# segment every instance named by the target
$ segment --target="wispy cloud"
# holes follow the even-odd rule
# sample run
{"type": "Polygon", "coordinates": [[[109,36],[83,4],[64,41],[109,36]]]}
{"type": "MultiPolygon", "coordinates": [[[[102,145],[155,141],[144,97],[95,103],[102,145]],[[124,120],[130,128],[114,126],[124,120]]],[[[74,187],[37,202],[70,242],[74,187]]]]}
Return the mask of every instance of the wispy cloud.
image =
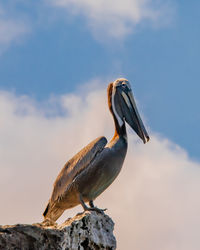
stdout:
{"type": "MultiPolygon", "coordinates": [[[[173,15],[174,5],[172,6],[171,1],[158,0],[160,1],[152,0],[124,0],[123,2],[119,0],[112,0],[108,1],[104,0],[95,1],[85,0],[78,0],[74,1],[70,0],[45,0],[37,2],[32,1],[28,2],[22,0],[14,1],[9,0],[4,2],[0,3],[0,52],[6,49],[14,43],[21,41],[24,36],[32,31],[49,26],[56,20],[58,16],[62,16],[60,10],[64,10],[65,15],[72,16],[80,16],[84,19],[89,29],[98,40],[107,41],[109,38],[117,40],[123,40],[128,35],[136,31],[138,26],[145,23],[152,26],[161,26],[169,23],[173,15]]],[[[83,22],[79,24],[83,25],[83,22]]]]}
{"type": "Polygon", "coordinates": [[[10,19],[1,19],[0,17],[0,44],[4,45],[8,45],[11,43],[16,41],[20,39],[21,36],[28,32],[28,27],[23,22],[10,19]]]}
{"type": "Polygon", "coordinates": [[[0,52],[4,51],[7,48],[12,44],[20,41],[22,37],[30,31],[30,28],[27,22],[26,20],[26,22],[21,18],[14,17],[12,16],[13,12],[9,14],[9,10],[5,7],[7,7],[6,3],[5,5],[0,4],[0,52]]]}
{"type": "Polygon", "coordinates": [[[104,0],[95,1],[87,0],[78,0],[74,1],[70,0],[46,0],[46,2],[54,6],[62,8],[66,8],[69,14],[80,15],[85,17],[88,25],[92,31],[94,35],[100,39],[102,35],[104,39],[108,37],[119,39],[123,39],[125,36],[134,32],[136,28],[136,26],[146,21],[154,25],[158,26],[165,24],[171,20],[173,9],[169,2],[164,1],[146,0],[126,0],[122,1],[118,0],[112,0],[108,1],[104,0]]]}
{"type": "MultiPolygon", "coordinates": [[[[85,145],[98,136],[103,135],[110,139],[113,133],[113,122],[108,110],[106,93],[105,89],[93,89],[83,96],[81,93],[59,96],[52,98],[42,105],[26,96],[17,96],[13,93],[5,92],[0,92],[0,168],[1,172],[0,179],[0,188],[1,205],[0,224],[36,222],[42,220],[41,216],[52,190],[52,185],[58,173],[66,161],[85,145]],[[62,110],[62,115],[56,115],[56,109],[62,110]],[[46,105],[50,106],[49,111],[46,105]]],[[[161,250],[159,249],[175,250],[179,249],[186,250],[199,250],[200,204],[200,181],[200,163],[193,162],[182,148],[150,131],[151,141],[144,145],[133,132],[129,130],[129,149],[122,171],[116,180],[95,202],[99,207],[108,208],[108,212],[114,220],[119,249],[161,250]]],[[[60,220],[64,220],[78,211],[82,211],[82,207],[78,207],[74,210],[67,210],[60,220]]]]}

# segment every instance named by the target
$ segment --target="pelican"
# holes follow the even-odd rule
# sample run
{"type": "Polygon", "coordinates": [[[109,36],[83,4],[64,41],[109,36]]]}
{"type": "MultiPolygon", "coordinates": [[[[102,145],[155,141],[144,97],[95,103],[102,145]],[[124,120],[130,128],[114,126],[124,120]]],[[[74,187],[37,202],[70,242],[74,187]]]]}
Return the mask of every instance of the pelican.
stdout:
{"type": "Polygon", "coordinates": [[[107,139],[104,137],[99,137],[91,142],[66,163],[57,178],[54,184],[52,195],[43,214],[45,220],[49,220],[55,222],[62,214],[65,210],[81,204],[84,210],[84,211],[89,210],[102,211],[102,210],[94,206],[93,202],[115,179],[118,175],[122,167],[127,151],[127,136],[125,123],[128,123],[130,126],[142,140],[145,144],[149,140],[149,136],[144,126],[137,109],[134,99],[129,81],[123,78],[120,78],[109,84],[107,89],[108,97],[108,103],[109,109],[113,117],[115,126],[115,132],[113,137],[110,142],[107,143],[107,139]],[[85,205],[89,202],[89,206],[85,205]]]}

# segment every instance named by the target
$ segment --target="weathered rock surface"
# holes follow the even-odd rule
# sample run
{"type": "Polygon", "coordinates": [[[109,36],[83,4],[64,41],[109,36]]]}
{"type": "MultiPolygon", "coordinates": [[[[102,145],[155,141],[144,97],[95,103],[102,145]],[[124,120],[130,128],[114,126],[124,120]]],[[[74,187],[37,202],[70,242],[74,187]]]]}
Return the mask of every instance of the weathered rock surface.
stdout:
{"type": "Polygon", "coordinates": [[[18,250],[41,250],[50,250],[54,249],[58,250],[60,249],[81,250],[85,249],[89,250],[96,249],[105,249],[109,250],[116,249],[116,241],[113,232],[114,224],[110,217],[109,217],[103,213],[90,212],[85,212],[85,213],[77,215],[73,218],[68,220],[61,225],[45,226],[42,224],[35,224],[31,225],[19,224],[11,226],[0,226],[0,249],[18,250]]]}

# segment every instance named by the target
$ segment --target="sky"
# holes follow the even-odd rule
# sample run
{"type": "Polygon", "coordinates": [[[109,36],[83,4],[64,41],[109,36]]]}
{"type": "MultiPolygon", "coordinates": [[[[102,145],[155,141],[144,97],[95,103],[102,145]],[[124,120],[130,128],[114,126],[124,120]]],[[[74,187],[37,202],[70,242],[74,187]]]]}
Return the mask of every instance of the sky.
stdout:
{"type": "MultiPolygon", "coordinates": [[[[0,224],[29,223],[42,220],[42,212],[51,194],[53,181],[66,161],[96,137],[103,135],[110,139],[113,133],[113,122],[107,107],[106,90],[108,83],[119,77],[125,77],[130,81],[138,107],[151,139],[145,146],[130,129],[128,130],[129,148],[123,169],[116,181],[96,201],[98,207],[108,207],[108,213],[115,221],[115,232],[118,243],[118,249],[162,250],[194,250],[199,249],[200,207],[199,197],[200,193],[200,155],[198,130],[200,122],[197,110],[200,104],[199,95],[200,25],[199,12],[200,2],[194,0],[190,1],[135,0],[113,1],[100,0],[95,2],[88,0],[46,0],[40,1],[9,0],[0,2],[0,108],[1,112],[0,125],[0,164],[1,172],[0,181],[1,209],[0,224]]],[[[60,221],[82,209],[78,207],[74,210],[66,211],[60,221]]]]}

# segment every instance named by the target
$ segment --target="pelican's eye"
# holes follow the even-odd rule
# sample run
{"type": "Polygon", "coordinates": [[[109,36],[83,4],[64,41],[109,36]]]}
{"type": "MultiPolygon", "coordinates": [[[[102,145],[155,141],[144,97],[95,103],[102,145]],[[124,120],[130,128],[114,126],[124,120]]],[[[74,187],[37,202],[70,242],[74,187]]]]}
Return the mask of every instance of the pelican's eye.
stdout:
{"type": "Polygon", "coordinates": [[[125,85],[127,89],[130,90],[131,90],[131,87],[129,82],[127,81],[125,81],[122,83],[124,87],[125,85]]]}
{"type": "Polygon", "coordinates": [[[131,87],[129,81],[125,79],[117,79],[114,83],[115,88],[118,88],[119,87],[123,89],[129,91],[127,90],[131,90],[131,87]]]}
{"type": "Polygon", "coordinates": [[[121,84],[116,87],[119,88],[126,92],[132,91],[131,90],[131,88],[129,83],[127,82],[122,82],[121,84]]]}

